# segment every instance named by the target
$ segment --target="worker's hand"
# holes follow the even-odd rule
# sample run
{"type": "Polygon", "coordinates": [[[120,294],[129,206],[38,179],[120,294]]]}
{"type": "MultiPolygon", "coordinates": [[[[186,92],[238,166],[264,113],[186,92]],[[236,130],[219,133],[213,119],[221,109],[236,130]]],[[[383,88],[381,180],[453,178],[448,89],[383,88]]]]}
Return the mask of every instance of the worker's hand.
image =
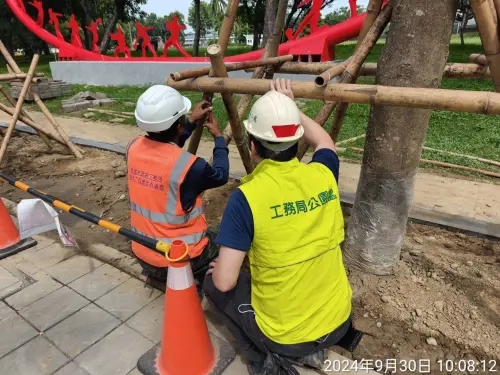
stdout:
{"type": "Polygon", "coordinates": [[[217,264],[218,260],[218,259],[217,257],[214,261],[209,264],[209,268],[206,274],[207,276],[212,274],[217,264]]]}
{"type": "Polygon", "coordinates": [[[212,136],[215,138],[222,136],[222,132],[221,132],[219,124],[217,120],[214,116],[211,116],[211,122],[207,122],[205,125],[205,126],[212,136]]]}
{"type": "Polygon", "coordinates": [[[212,111],[212,107],[210,102],[206,100],[203,100],[203,101],[197,104],[194,108],[190,116],[189,120],[192,124],[205,122],[207,117],[208,113],[212,111]]]}
{"type": "Polygon", "coordinates": [[[291,80],[279,79],[274,80],[276,81],[271,81],[270,86],[271,84],[271,90],[274,90],[286,95],[287,96],[293,100],[294,100],[294,95],[292,89],[292,82],[291,80]]]}

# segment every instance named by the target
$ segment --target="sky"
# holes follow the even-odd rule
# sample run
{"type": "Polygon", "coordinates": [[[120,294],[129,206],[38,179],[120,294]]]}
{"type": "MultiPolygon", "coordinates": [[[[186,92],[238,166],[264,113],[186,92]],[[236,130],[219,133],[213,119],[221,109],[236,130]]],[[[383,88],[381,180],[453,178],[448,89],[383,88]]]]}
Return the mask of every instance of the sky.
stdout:
{"type": "MultiPolygon", "coordinates": [[[[189,8],[192,2],[187,0],[148,0],[147,4],[143,5],[142,8],[145,11],[149,13],[155,13],[159,16],[166,15],[173,11],[177,10],[184,14],[187,18],[189,8]]],[[[339,8],[339,7],[348,6],[348,0],[336,0],[330,9],[339,8]]],[[[366,6],[369,0],[358,0],[358,5],[366,6]]],[[[328,12],[328,10],[324,10],[323,12],[328,12]]]]}

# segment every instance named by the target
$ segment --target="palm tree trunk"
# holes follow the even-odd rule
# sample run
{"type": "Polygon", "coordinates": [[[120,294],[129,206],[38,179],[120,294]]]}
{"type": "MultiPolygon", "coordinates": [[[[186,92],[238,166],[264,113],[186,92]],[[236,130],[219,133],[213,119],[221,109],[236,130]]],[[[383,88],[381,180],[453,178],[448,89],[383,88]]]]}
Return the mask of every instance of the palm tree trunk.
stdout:
{"type": "Polygon", "coordinates": [[[200,1],[202,0],[194,0],[195,10],[195,36],[193,44],[193,56],[199,56],[199,48],[201,33],[201,6],[200,1]]]}

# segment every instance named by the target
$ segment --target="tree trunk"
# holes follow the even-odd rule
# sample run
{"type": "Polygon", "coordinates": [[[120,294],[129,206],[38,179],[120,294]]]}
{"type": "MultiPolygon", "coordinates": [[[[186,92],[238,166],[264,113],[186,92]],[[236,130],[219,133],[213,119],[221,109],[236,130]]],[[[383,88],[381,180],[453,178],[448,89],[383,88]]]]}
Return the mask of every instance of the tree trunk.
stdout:
{"type": "Polygon", "coordinates": [[[85,48],[90,51],[92,50],[92,40],[93,36],[91,31],[87,30],[85,26],[89,26],[90,24],[93,20],[93,15],[92,8],[88,0],[80,0],[80,5],[83,11],[83,24],[80,25],[84,33],[85,39],[85,48]]]}
{"type": "Polygon", "coordinates": [[[195,8],[195,36],[193,44],[193,56],[199,56],[199,48],[201,33],[201,6],[200,1],[202,0],[194,0],[195,8]]]}
{"type": "Polygon", "coordinates": [[[462,49],[465,45],[464,36],[465,28],[467,27],[468,21],[468,13],[469,13],[467,8],[464,8],[463,13],[463,19],[461,25],[460,31],[461,45],[462,49]]]}
{"type": "MultiPolygon", "coordinates": [[[[400,258],[409,213],[412,206],[414,182],[431,113],[429,110],[383,106],[372,106],[360,179],[355,202],[351,216],[346,240],[345,255],[347,263],[366,271],[380,275],[386,275],[392,273],[392,268],[400,258]]],[[[449,53],[449,44],[456,11],[456,0],[396,0],[389,35],[380,59],[376,83],[386,86],[436,88],[440,86],[444,69],[449,53]]]]}
{"type": "MultiPolygon", "coordinates": [[[[261,44],[260,36],[262,35],[263,27],[262,21],[259,17],[258,12],[254,12],[253,22],[254,26],[253,33],[254,40],[252,48],[253,51],[258,50],[261,44]]],[[[256,3],[256,9],[258,9],[263,6],[263,0],[258,0],[256,3]]]]}
{"type": "Polygon", "coordinates": [[[300,0],[294,0],[290,12],[287,17],[284,29],[286,30],[287,29],[293,26],[291,24],[298,7],[299,2],[300,4],[300,0]]]}
{"type": "Polygon", "coordinates": [[[115,8],[115,10],[110,16],[107,23],[100,46],[101,54],[106,54],[109,48],[110,40],[111,42],[110,33],[111,33],[115,31],[116,26],[118,22],[118,14],[116,10],[115,8]]]}
{"type": "Polygon", "coordinates": [[[274,25],[276,21],[276,17],[278,6],[279,0],[266,0],[266,7],[264,23],[263,38],[263,45],[265,45],[268,39],[273,32],[274,25]]]}

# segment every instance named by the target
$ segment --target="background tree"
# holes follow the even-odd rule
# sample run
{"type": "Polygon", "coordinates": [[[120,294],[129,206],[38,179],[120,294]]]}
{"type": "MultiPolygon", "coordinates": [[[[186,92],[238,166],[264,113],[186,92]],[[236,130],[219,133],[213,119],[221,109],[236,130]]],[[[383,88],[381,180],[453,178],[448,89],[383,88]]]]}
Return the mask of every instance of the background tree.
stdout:
{"type": "MultiPolygon", "coordinates": [[[[293,0],[289,6],[289,10],[287,18],[285,24],[285,30],[289,28],[293,29],[298,26],[305,16],[311,9],[312,4],[310,3],[300,8],[297,6],[304,0],[293,0]]],[[[333,4],[336,0],[325,0],[323,4],[322,9],[324,9],[329,6],[333,4]]]]}
{"type": "Polygon", "coordinates": [[[266,0],[265,11],[264,25],[263,36],[263,40],[262,44],[265,45],[270,35],[272,34],[278,8],[279,0],[266,0]]]}
{"type": "Polygon", "coordinates": [[[474,17],[470,4],[470,0],[460,0],[459,5],[457,11],[456,19],[459,23],[459,27],[461,42],[461,46],[463,47],[465,46],[464,33],[467,27],[469,20],[473,19],[474,17]]]}
{"type": "MultiPolygon", "coordinates": [[[[332,26],[340,23],[345,21],[351,17],[350,8],[346,7],[342,7],[333,11],[323,16],[321,22],[322,24],[332,26]]],[[[366,8],[362,6],[358,5],[357,10],[358,14],[362,14],[362,13],[366,12],[366,8]]]]}

